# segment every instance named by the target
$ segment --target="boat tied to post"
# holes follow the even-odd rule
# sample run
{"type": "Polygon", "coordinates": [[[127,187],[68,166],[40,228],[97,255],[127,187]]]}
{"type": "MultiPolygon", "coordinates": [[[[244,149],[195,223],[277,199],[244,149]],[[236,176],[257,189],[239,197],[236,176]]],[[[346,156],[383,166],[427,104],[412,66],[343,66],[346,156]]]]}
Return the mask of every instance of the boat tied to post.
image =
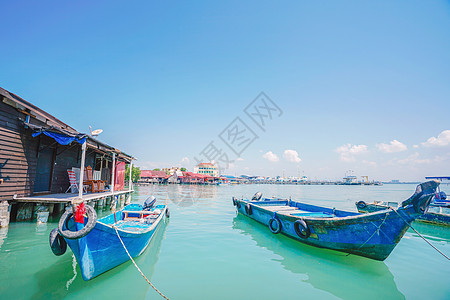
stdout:
{"type": "Polygon", "coordinates": [[[232,198],[238,212],[267,226],[270,231],[275,234],[281,233],[303,243],[318,247],[331,249],[382,261],[386,259],[398,243],[414,220],[425,213],[439,185],[439,181],[429,181],[418,185],[413,195],[402,203],[401,207],[388,209],[365,214],[340,210],[313,205],[287,199],[271,198],[262,198],[262,193],[257,193],[251,200],[232,198]]]}
{"type": "MultiPolygon", "coordinates": [[[[94,208],[83,203],[79,204],[74,210],[71,206],[62,216],[57,227],[51,231],[49,239],[51,248],[54,254],[59,256],[65,253],[68,245],[71,249],[81,269],[83,280],[89,280],[129,260],[134,262],[133,258],[142,254],[149,244],[156,231],[162,222],[171,215],[166,204],[156,205],[156,198],[152,196],[147,199],[143,205],[137,204],[129,204],[122,209],[97,220],[97,216],[94,208]]],[[[141,272],[146,280],[145,275],[141,272]]]]}

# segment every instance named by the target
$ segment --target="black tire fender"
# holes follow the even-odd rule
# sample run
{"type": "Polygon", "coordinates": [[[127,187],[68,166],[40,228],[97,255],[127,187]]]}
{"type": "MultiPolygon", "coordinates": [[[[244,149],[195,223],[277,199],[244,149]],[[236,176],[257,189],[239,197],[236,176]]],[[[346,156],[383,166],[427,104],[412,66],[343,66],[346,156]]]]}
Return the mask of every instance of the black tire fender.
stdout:
{"type": "Polygon", "coordinates": [[[49,235],[49,239],[50,247],[54,255],[58,256],[62,255],[66,252],[67,248],[67,243],[63,237],[59,234],[58,228],[54,228],[50,233],[49,235]]]}
{"type": "Polygon", "coordinates": [[[166,208],[166,210],[165,214],[168,219],[170,217],[170,213],[169,208],[166,208]]]}
{"type": "Polygon", "coordinates": [[[252,215],[252,207],[250,203],[247,203],[245,207],[245,212],[246,210],[247,215],[252,215]]]}
{"type": "Polygon", "coordinates": [[[294,229],[296,233],[300,238],[305,239],[309,238],[311,232],[309,228],[309,227],[304,220],[300,219],[294,222],[294,229]]]}
{"type": "Polygon", "coordinates": [[[363,201],[360,201],[356,202],[356,204],[357,208],[362,209],[366,208],[367,204],[363,201]]]}
{"type": "Polygon", "coordinates": [[[238,209],[241,208],[241,204],[240,204],[239,200],[236,200],[236,205],[238,209]]]}
{"type": "Polygon", "coordinates": [[[87,222],[83,228],[78,231],[72,231],[67,228],[68,222],[73,216],[73,210],[71,206],[65,213],[61,217],[59,223],[58,229],[60,234],[65,238],[70,239],[78,239],[84,237],[95,227],[97,219],[97,215],[95,209],[89,205],[85,205],[85,208],[87,216],[87,222]]]}
{"type": "Polygon", "coordinates": [[[268,226],[271,232],[275,234],[279,234],[277,233],[281,232],[282,227],[281,222],[280,220],[274,217],[271,219],[270,220],[268,226]],[[274,222],[277,223],[277,227],[274,230],[273,225],[274,222]]]}
{"type": "Polygon", "coordinates": [[[235,197],[232,197],[232,201],[234,206],[236,206],[236,201],[235,197]]]}

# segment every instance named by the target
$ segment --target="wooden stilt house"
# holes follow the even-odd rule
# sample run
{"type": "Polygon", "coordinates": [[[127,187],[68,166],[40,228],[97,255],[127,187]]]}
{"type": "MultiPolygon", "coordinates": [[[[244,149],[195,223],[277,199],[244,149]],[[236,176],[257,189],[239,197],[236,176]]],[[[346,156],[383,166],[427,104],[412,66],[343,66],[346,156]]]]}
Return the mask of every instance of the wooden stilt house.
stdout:
{"type": "Polygon", "coordinates": [[[124,165],[132,163],[133,157],[88,135],[79,132],[55,117],[16,95],[0,87],[0,201],[5,200],[9,201],[18,198],[46,194],[66,193],[70,184],[67,170],[79,168],[79,177],[86,179],[86,176],[80,174],[81,170],[88,166],[92,168],[96,180],[104,181],[109,191],[114,191],[114,186],[124,189],[124,165]],[[85,165],[81,166],[84,148],[85,165]]]}

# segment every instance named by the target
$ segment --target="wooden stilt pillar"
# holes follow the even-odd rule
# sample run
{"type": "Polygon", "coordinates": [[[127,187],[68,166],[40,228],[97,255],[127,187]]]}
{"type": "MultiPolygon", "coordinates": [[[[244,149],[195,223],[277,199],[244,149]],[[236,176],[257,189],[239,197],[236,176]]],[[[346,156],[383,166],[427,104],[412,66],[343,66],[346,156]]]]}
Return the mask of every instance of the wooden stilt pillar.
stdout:
{"type": "Polygon", "coordinates": [[[10,218],[10,206],[8,202],[9,201],[0,201],[0,228],[9,226],[10,218]]]}

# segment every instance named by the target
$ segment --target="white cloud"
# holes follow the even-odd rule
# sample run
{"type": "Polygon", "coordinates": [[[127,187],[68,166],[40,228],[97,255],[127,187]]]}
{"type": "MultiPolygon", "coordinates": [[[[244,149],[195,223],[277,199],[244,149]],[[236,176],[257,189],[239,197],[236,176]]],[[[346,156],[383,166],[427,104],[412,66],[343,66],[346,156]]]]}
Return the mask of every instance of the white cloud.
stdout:
{"type": "Polygon", "coordinates": [[[413,145],[413,148],[417,148],[415,149],[419,148],[419,145],[413,145]]]}
{"type": "Polygon", "coordinates": [[[415,153],[411,155],[404,159],[398,160],[398,163],[403,165],[408,164],[428,164],[432,162],[432,160],[428,159],[419,159],[419,154],[420,153],[416,152],[415,153]]]}
{"type": "Polygon", "coordinates": [[[269,151],[262,156],[262,157],[272,162],[278,162],[279,160],[278,156],[272,152],[270,151],[269,151]]]}
{"type": "Polygon", "coordinates": [[[422,143],[422,145],[427,147],[438,146],[446,146],[450,144],[450,130],[444,130],[439,134],[437,138],[435,137],[430,137],[427,141],[422,143]]]}
{"type": "Polygon", "coordinates": [[[244,159],[240,157],[235,160],[237,161],[244,161],[244,159]]]}
{"type": "Polygon", "coordinates": [[[366,145],[358,145],[346,144],[335,149],[336,152],[340,154],[340,159],[345,162],[350,162],[355,161],[355,157],[353,156],[369,152],[368,151],[368,146],[366,145]]]}
{"type": "Polygon", "coordinates": [[[184,163],[189,164],[190,161],[188,157],[184,157],[181,159],[181,163],[184,163]]]}
{"type": "Polygon", "coordinates": [[[437,155],[431,158],[419,158],[419,154],[420,153],[416,152],[415,153],[402,160],[398,160],[397,162],[401,164],[407,164],[411,165],[422,164],[439,164],[439,168],[443,166],[445,162],[450,161],[450,153],[448,153],[444,155],[437,155]]]}
{"type": "Polygon", "coordinates": [[[299,157],[297,151],[293,150],[285,150],[283,154],[283,158],[287,161],[289,162],[300,163],[302,161],[299,157]]]}
{"type": "Polygon", "coordinates": [[[407,150],[407,146],[397,140],[393,140],[388,144],[384,143],[376,144],[376,146],[378,149],[380,151],[384,153],[392,153],[405,151],[407,150]]]}

